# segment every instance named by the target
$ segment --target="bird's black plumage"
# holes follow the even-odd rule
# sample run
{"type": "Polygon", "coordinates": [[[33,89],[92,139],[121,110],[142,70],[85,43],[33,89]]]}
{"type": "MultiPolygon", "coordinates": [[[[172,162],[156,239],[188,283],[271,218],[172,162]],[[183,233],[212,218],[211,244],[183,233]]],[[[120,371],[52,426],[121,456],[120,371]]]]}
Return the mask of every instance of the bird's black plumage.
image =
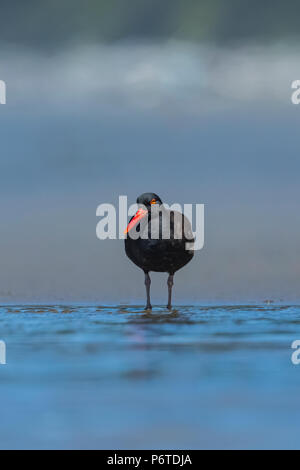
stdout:
{"type": "Polygon", "coordinates": [[[194,254],[193,248],[186,243],[192,244],[193,240],[193,236],[190,223],[184,215],[176,211],[170,211],[164,207],[160,198],[154,193],[145,193],[137,198],[137,203],[143,206],[144,210],[141,218],[132,217],[128,227],[138,220],[134,227],[135,231],[140,233],[137,239],[130,238],[130,229],[127,237],[125,240],[125,251],[130,260],[143,270],[145,274],[145,281],[147,289],[147,308],[151,308],[150,299],[150,282],[149,271],[170,273],[168,282],[169,290],[169,298],[168,307],[171,308],[171,294],[174,273],[187,264],[192,258],[194,254]]]}

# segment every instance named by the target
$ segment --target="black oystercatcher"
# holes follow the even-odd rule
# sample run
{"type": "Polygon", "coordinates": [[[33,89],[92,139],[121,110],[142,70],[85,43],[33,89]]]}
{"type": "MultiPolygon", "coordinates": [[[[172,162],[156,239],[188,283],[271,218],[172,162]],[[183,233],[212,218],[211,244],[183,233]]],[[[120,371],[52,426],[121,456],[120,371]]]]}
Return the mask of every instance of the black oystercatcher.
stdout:
{"type": "Polygon", "coordinates": [[[171,299],[174,273],[184,266],[192,259],[194,252],[192,248],[193,235],[190,223],[184,215],[177,211],[169,210],[164,207],[160,197],[153,193],[144,193],[136,199],[139,206],[137,213],[132,217],[126,229],[127,237],[125,240],[125,251],[130,260],[143,270],[145,274],[145,280],[147,299],[146,309],[151,309],[150,294],[150,288],[151,280],[149,274],[150,271],[159,272],[165,272],[169,273],[168,282],[168,303],[167,308],[171,310],[171,299]]]}

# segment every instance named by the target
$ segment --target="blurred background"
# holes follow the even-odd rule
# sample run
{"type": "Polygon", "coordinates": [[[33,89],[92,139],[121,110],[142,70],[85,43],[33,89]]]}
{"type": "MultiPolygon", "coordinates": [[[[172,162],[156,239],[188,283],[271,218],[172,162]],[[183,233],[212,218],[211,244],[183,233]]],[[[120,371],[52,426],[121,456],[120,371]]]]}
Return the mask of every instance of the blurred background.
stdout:
{"type": "MultiPolygon", "coordinates": [[[[144,301],[143,274],[125,257],[122,241],[99,241],[96,237],[96,207],[103,202],[117,203],[119,195],[127,195],[131,204],[142,191],[157,192],[166,203],[205,203],[205,245],[190,265],[176,275],[175,303],[260,301],[270,299],[295,302],[299,300],[298,282],[300,271],[298,260],[300,227],[298,212],[300,162],[298,128],[300,109],[291,103],[291,82],[299,77],[299,20],[300,6],[298,2],[227,0],[179,1],[113,0],[109,2],[100,0],[26,1],[14,0],[1,6],[0,33],[0,79],[7,83],[7,104],[0,107],[0,181],[1,239],[0,302],[63,302],[140,303],[144,301]]],[[[166,276],[157,274],[153,278],[153,302],[165,302],[166,276]]]]}

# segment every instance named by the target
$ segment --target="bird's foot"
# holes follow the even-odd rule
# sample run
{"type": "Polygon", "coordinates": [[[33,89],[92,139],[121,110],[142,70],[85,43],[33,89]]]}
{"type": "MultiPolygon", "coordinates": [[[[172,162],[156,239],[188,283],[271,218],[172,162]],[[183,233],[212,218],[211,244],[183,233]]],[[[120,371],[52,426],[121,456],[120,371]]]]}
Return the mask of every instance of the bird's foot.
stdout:
{"type": "Polygon", "coordinates": [[[151,304],[147,304],[145,308],[145,310],[152,310],[152,305],[151,304]]]}
{"type": "Polygon", "coordinates": [[[168,304],[166,308],[169,310],[172,310],[172,305],[168,304]]]}

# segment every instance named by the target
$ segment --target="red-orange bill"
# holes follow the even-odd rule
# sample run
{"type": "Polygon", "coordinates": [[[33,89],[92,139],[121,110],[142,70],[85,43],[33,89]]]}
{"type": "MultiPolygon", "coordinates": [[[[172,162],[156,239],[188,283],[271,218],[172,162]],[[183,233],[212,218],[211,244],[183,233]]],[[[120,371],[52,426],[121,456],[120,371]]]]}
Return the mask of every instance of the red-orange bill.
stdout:
{"type": "Polygon", "coordinates": [[[125,231],[124,232],[125,234],[129,232],[143,217],[145,217],[148,212],[147,210],[143,209],[139,209],[135,215],[129,223],[125,231]]]}

